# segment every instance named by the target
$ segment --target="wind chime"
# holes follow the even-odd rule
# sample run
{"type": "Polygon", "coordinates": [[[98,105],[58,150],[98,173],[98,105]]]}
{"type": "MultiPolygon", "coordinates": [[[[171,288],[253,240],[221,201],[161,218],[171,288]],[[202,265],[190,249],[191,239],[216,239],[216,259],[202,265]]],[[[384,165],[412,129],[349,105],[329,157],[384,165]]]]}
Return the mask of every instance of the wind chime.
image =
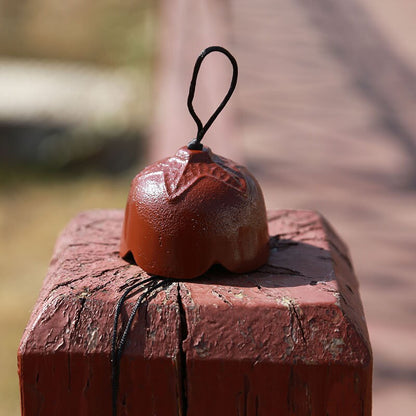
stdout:
{"type": "Polygon", "coordinates": [[[117,415],[120,361],[133,320],[141,304],[154,296],[159,288],[165,288],[179,279],[194,279],[203,274],[213,265],[219,264],[232,273],[245,273],[253,271],[266,263],[269,253],[267,220],[263,194],[257,181],[245,167],[214,153],[200,143],[207,131],[229,100],[236,86],[238,74],[237,62],[230,52],[219,46],[205,48],[196,61],[190,85],[187,104],[190,113],[197,125],[197,136],[186,145],[180,148],[175,155],[148,166],[133,179],[127,202],[119,253],[124,259],[130,256],[150,277],[139,280],[127,288],[117,303],[114,320],[112,350],[111,354],[113,397],[113,415],[117,415]],[[204,126],[194,110],[193,103],[198,72],[203,61],[211,52],[220,52],[228,58],[232,65],[232,77],[228,93],[204,126]],[[141,292],[123,330],[118,335],[118,323],[123,302],[134,292],[141,292]]]}

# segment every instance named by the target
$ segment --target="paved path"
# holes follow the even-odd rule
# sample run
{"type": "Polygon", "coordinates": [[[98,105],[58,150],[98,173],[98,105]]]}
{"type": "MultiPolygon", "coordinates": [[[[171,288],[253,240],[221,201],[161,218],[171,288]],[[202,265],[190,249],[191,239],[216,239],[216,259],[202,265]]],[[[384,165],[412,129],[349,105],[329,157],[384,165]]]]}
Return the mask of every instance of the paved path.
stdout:
{"type": "Polygon", "coordinates": [[[412,117],[416,109],[415,74],[394,53],[355,2],[342,2],[314,2],[300,1],[289,6],[283,1],[260,0],[255,4],[247,1],[235,8],[234,42],[242,69],[239,112],[249,164],[264,186],[268,206],[281,206],[317,208],[331,220],[350,246],[362,287],[362,294],[375,355],[374,415],[390,414],[391,410],[406,415],[410,405],[416,408],[416,397],[410,395],[416,384],[416,341],[414,337],[415,287],[414,281],[416,218],[416,124],[412,117]]]}
{"type": "MultiPolygon", "coordinates": [[[[189,68],[189,74],[182,78],[185,94],[172,96],[182,121],[187,117],[184,98],[188,86],[184,78],[189,78],[196,54],[210,44],[220,42],[232,50],[239,62],[240,76],[237,91],[223,117],[234,122],[232,144],[238,146],[241,157],[261,182],[269,208],[318,208],[333,224],[349,245],[361,284],[361,290],[375,356],[374,415],[411,415],[411,409],[416,409],[415,279],[414,278],[416,241],[416,67],[412,67],[413,56],[407,60],[395,37],[373,15],[375,4],[369,0],[320,0],[318,3],[305,0],[287,2],[282,0],[231,0],[221,6],[219,2],[198,0],[192,3],[191,21],[182,19],[185,29],[179,26],[169,32],[173,15],[165,14],[166,32],[169,39],[177,39],[181,47],[176,50],[182,59],[181,68],[189,68]],[[179,27],[182,34],[194,29],[195,35],[189,43],[175,36],[179,27]],[[206,21],[215,21],[220,30],[207,28],[206,21]],[[194,27],[204,27],[205,31],[202,37],[194,27]]],[[[230,155],[229,150],[213,139],[214,130],[204,139],[216,152],[230,155]]],[[[165,2],[165,11],[180,6],[184,17],[190,1],[165,2]]],[[[174,148],[186,142],[176,130],[171,146],[174,148]]],[[[169,58],[161,72],[170,72],[169,58]]],[[[156,148],[153,155],[164,153],[156,148]]],[[[165,127],[165,135],[169,128],[169,121],[165,127]]],[[[167,115],[159,112],[159,119],[167,115]]]]}

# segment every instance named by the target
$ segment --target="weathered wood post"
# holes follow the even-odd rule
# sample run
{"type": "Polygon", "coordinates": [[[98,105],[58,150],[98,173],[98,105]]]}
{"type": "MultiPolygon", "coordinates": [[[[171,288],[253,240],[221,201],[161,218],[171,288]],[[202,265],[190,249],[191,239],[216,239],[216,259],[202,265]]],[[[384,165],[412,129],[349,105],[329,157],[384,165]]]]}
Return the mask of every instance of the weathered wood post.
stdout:
{"type": "MultiPolygon", "coordinates": [[[[191,282],[178,282],[159,292],[155,298],[142,305],[132,327],[120,368],[119,415],[186,415],[191,416],[220,415],[285,415],[346,416],[371,414],[372,355],[357,283],[346,247],[324,219],[312,211],[272,211],[268,213],[271,239],[271,254],[267,265],[250,274],[234,275],[215,267],[202,278],[191,282]]],[[[119,257],[118,250],[123,215],[121,211],[91,211],[79,214],[63,232],[58,240],[48,273],[21,342],[18,354],[22,415],[111,415],[111,334],[115,305],[122,291],[134,276],[146,274],[137,266],[126,262],[119,257]]],[[[136,296],[126,302],[123,318],[124,322],[136,296]]]]}

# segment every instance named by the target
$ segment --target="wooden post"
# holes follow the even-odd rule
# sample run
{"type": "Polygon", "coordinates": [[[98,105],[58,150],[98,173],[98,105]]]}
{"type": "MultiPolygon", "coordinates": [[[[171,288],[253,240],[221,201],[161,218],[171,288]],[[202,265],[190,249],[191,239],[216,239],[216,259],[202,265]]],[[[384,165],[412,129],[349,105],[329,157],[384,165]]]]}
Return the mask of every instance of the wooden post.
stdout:
{"type": "MultiPolygon", "coordinates": [[[[201,278],[191,282],[176,282],[141,307],[133,325],[121,363],[119,415],[184,415],[193,416],[218,415],[277,415],[354,416],[371,414],[372,355],[358,288],[346,247],[323,218],[312,211],[272,211],[269,216],[272,251],[268,264],[256,272],[243,275],[232,275],[217,267],[201,278]]],[[[22,339],[18,354],[22,415],[111,415],[111,367],[110,362],[111,334],[115,305],[128,281],[144,271],[118,258],[118,247],[123,215],[121,211],[90,211],[78,215],[60,236],[42,290],[22,339]]],[[[127,302],[122,317],[124,322],[136,297],[127,302]]]]}

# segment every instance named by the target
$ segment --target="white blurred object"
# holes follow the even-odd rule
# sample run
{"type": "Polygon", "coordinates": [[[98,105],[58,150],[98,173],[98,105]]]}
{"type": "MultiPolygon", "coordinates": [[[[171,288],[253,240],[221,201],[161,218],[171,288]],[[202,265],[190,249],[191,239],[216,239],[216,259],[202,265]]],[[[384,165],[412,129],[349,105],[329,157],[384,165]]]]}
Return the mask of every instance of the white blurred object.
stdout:
{"type": "Polygon", "coordinates": [[[139,73],[121,69],[105,69],[89,65],[30,60],[6,59],[0,59],[0,119],[19,122],[36,120],[72,124],[96,124],[135,125],[146,114],[149,92],[139,73]]]}

